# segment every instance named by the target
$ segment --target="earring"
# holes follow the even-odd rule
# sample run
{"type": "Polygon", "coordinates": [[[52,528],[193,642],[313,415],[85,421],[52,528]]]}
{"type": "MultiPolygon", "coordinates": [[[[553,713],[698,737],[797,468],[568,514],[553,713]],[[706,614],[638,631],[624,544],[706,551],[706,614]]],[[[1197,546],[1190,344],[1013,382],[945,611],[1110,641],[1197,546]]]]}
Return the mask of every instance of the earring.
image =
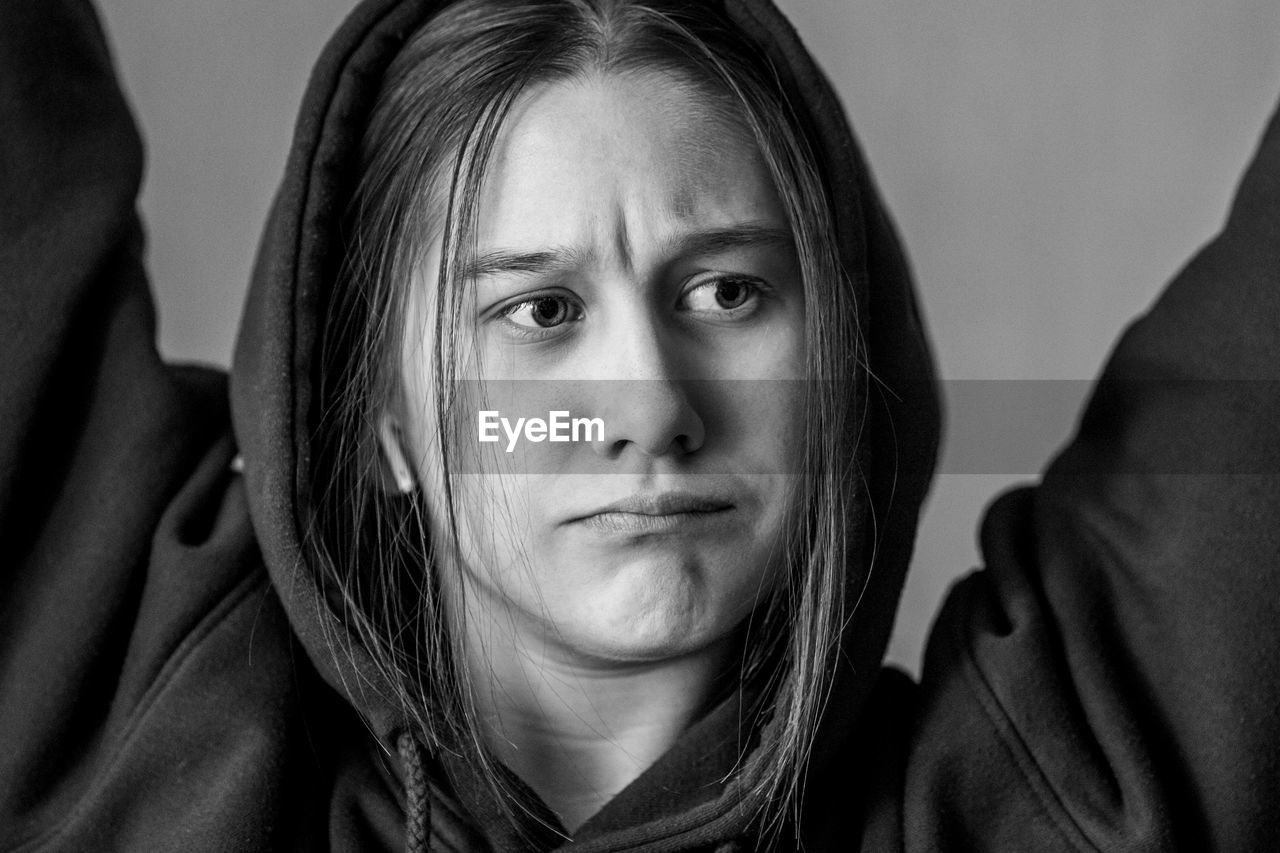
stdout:
{"type": "Polygon", "coordinates": [[[397,471],[395,474],[396,487],[401,494],[410,494],[414,489],[414,482],[412,477],[407,470],[405,471],[397,471]]]}
{"type": "Polygon", "coordinates": [[[401,494],[408,494],[415,490],[416,482],[408,461],[410,457],[406,450],[399,428],[390,416],[383,414],[378,427],[383,459],[396,490],[401,494]]]}
{"type": "Polygon", "coordinates": [[[395,459],[389,460],[396,489],[402,494],[409,494],[415,489],[415,482],[403,455],[399,454],[395,459]]]}

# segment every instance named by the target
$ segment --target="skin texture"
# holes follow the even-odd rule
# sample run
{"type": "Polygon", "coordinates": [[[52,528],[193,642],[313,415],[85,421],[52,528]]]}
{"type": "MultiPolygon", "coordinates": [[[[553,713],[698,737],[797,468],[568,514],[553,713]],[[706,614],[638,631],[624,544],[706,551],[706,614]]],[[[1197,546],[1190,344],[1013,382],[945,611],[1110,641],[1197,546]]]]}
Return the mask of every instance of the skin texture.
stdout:
{"type": "MultiPolygon", "coordinates": [[[[477,247],[461,324],[465,375],[484,381],[464,384],[459,427],[464,440],[475,435],[478,409],[496,410],[509,419],[559,410],[602,419],[605,433],[589,442],[523,442],[509,454],[506,441],[470,447],[457,481],[463,566],[441,578],[455,616],[464,616],[467,657],[492,748],[553,807],[571,831],[657,758],[703,709],[721,675],[732,668],[736,630],[775,586],[795,487],[803,413],[804,293],[785,215],[750,134],[720,105],[680,81],[655,74],[610,74],[534,87],[516,103],[497,144],[480,200],[477,247]]],[[[383,418],[383,445],[397,484],[424,489],[433,508],[443,502],[428,342],[440,248],[436,241],[415,289],[404,357],[406,413],[383,418]]]]}

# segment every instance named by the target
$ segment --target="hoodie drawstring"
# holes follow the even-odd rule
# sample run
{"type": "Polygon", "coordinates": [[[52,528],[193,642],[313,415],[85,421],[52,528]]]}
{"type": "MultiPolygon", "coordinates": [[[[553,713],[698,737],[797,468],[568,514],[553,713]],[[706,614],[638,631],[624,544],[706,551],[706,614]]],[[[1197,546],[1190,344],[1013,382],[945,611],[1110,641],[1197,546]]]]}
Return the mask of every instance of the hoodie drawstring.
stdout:
{"type": "Polygon", "coordinates": [[[425,763],[421,746],[411,732],[406,730],[398,737],[398,749],[404,768],[406,799],[406,853],[427,853],[430,828],[430,807],[425,770],[425,763]]]}

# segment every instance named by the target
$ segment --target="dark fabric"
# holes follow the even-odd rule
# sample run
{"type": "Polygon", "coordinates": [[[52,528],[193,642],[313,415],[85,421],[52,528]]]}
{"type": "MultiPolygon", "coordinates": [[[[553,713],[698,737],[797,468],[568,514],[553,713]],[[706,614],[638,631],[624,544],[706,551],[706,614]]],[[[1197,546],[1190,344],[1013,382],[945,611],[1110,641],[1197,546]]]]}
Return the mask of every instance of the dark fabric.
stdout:
{"type": "MultiPolygon", "coordinates": [[[[91,8],[73,0],[0,0],[0,827],[0,849],[154,849],[529,850],[466,768],[421,753],[360,654],[335,658],[316,617],[324,598],[299,551],[300,496],[307,495],[313,359],[318,320],[337,261],[336,219],[350,191],[354,150],[382,72],[407,35],[439,4],[389,0],[362,3],[324,51],[304,99],[289,163],[261,246],[229,386],[213,371],[164,365],[157,356],[135,204],[143,155],[91,8]],[[245,475],[231,469],[238,442],[245,475]]],[[[933,628],[921,684],[880,666],[936,450],[939,420],[930,357],[903,253],[836,98],[782,17],[763,0],[728,0],[727,11],[767,52],[814,138],[836,208],[842,257],[853,281],[873,382],[851,390],[868,413],[859,458],[869,491],[849,523],[863,533],[862,559],[848,569],[850,591],[862,601],[843,640],[844,660],[814,753],[798,832],[810,850],[1263,850],[1280,834],[1273,800],[1280,783],[1280,251],[1280,118],[1274,119],[1221,235],[1196,257],[1115,349],[1074,440],[1035,487],[1012,492],[993,504],[981,529],[985,567],[954,587],[933,628]]],[[[757,846],[736,803],[736,707],[715,710],[580,831],[574,850],[750,850],[757,846]]],[[[544,832],[533,846],[555,847],[556,833],[544,832]]]]}
{"type": "Polygon", "coordinates": [[[155,355],[153,313],[140,260],[143,239],[133,210],[142,165],[140,143],[116,85],[95,17],[86,5],[7,1],[0,10],[0,322],[0,845],[7,849],[137,849],[263,846],[293,806],[280,771],[300,753],[287,624],[259,563],[242,490],[227,468],[232,455],[224,378],[207,371],[165,368],[155,355]]]}

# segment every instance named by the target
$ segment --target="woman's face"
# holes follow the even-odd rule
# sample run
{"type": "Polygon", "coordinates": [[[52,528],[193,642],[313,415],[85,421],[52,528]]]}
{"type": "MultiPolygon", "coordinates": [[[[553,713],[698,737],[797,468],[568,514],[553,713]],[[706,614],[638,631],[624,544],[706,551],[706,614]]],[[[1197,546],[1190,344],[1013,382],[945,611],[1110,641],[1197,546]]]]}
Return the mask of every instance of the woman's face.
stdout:
{"type": "MultiPolygon", "coordinates": [[[[479,200],[475,264],[463,275],[462,375],[480,381],[460,383],[456,425],[465,451],[454,468],[463,564],[460,573],[469,623],[515,633],[578,661],[639,663],[692,653],[723,640],[770,591],[784,564],[784,534],[794,502],[803,433],[804,298],[791,232],[765,165],[749,133],[705,95],[664,75],[602,75],[534,88],[518,101],[499,135],[479,200]],[[521,417],[553,422],[543,431],[517,425],[521,417]]],[[[383,435],[388,455],[405,454],[436,516],[443,504],[430,357],[438,239],[415,286],[404,361],[407,414],[383,435]]]]}

